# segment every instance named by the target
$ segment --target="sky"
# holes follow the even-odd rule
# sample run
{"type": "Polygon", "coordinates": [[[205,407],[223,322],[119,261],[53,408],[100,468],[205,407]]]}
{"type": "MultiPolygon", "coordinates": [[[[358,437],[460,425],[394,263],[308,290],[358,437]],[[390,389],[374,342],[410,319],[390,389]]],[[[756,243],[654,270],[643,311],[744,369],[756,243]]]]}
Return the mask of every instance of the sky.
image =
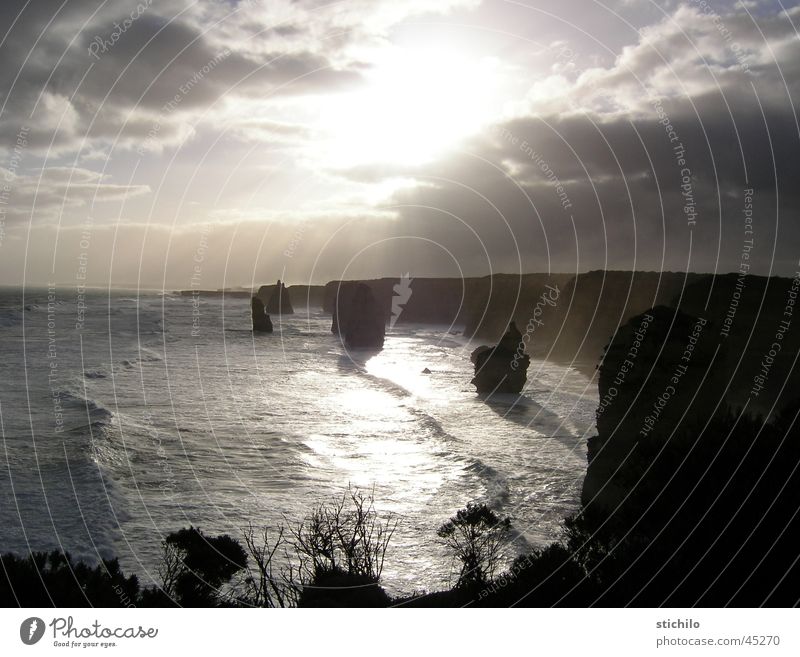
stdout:
{"type": "Polygon", "coordinates": [[[257,286],[280,278],[294,284],[385,276],[482,276],[493,273],[574,272],[605,269],[795,274],[800,256],[800,127],[796,107],[800,89],[800,8],[796,2],[697,0],[679,2],[560,0],[239,0],[3,0],[0,14],[0,284],[113,286],[176,289],[257,286]]]}

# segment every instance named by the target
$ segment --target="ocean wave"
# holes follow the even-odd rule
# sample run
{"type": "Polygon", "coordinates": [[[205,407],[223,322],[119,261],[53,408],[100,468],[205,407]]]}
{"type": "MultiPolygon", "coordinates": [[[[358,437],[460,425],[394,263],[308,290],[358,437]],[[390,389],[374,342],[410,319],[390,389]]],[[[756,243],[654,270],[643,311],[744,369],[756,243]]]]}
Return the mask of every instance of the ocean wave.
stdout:
{"type": "Polygon", "coordinates": [[[352,357],[351,353],[340,354],[339,363],[340,369],[350,369],[353,374],[359,375],[371,381],[383,390],[399,397],[409,397],[413,395],[413,392],[389,378],[381,377],[371,373],[366,368],[365,363],[352,357]]]}
{"type": "Polygon", "coordinates": [[[442,423],[434,417],[419,408],[409,407],[407,409],[412,416],[436,438],[446,443],[454,442],[459,443],[463,442],[462,440],[445,429],[442,423]]]}
{"type": "Polygon", "coordinates": [[[83,372],[86,379],[103,379],[107,378],[107,374],[105,372],[98,370],[87,370],[83,372]]]}
{"type": "Polygon", "coordinates": [[[10,327],[19,323],[21,319],[22,314],[19,309],[11,308],[0,309],[0,327],[10,327]]]}
{"type": "Polygon", "coordinates": [[[489,507],[496,511],[501,511],[510,498],[511,492],[507,477],[493,467],[487,464],[480,459],[474,459],[472,463],[466,468],[467,471],[479,477],[482,481],[485,489],[486,503],[489,507]]]}
{"type": "Polygon", "coordinates": [[[139,362],[158,362],[163,361],[163,355],[160,353],[152,349],[144,347],[140,347],[139,351],[142,355],[136,360],[139,362]]]}
{"type": "Polygon", "coordinates": [[[68,419],[72,419],[75,423],[80,422],[79,418],[85,413],[87,422],[64,427],[64,431],[74,433],[92,427],[98,428],[110,425],[113,419],[113,412],[92,399],[87,399],[81,395],[69,390],[57,390],[56,394],[68,419]]]}
{"type": "Polygon", "coordinates": [[[117,362],[115,367],[115,371],[124,370],[130,370],[135,369],[144,363],[161,362],[164,360],[162,355],[158,352],[152,349],[140,345],[138,351],[140,355],[137,357],[123,359],[117,362]]]}

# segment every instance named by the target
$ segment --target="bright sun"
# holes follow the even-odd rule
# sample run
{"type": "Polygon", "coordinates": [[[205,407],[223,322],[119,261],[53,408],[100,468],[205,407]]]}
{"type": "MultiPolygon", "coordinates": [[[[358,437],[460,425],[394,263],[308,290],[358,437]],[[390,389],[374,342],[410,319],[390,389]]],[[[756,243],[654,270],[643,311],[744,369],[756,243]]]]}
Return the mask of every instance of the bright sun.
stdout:
{"type": "Polygon", "coordinates": [[[412,49],[395,48],[381,56],[365,75],[367,83],[355,91],[326,99],[321,122],[323,158],[329,166],[350,167],[362,164],[385,163],[416,165],[433,159],[475,131],[492,118],[492,111],[497,110],[492,60],[470,57],[465,53],[438,48],[412,49]]]}

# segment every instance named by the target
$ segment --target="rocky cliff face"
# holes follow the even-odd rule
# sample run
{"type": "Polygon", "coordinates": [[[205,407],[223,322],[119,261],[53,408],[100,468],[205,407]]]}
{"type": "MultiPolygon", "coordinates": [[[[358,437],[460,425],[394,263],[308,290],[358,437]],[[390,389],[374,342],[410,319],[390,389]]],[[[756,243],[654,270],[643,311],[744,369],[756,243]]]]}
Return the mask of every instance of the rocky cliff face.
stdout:
{"type": "Polygon", "coordinates": [[[800,323],[785,315],[794,295],[800,292],[800,279],[747,277],[731,275],[701,277],[683,290],[673,303],[681,308],[660,306],[633,317],[616,332],[603,357],[598,379],[600,402],[597,412],[598,435],[588,440],[588,468],[582,495],[584,504],[594,513],[608,514],[631,495],[640,501],[659,494],[642,483],[653,479],[651,469],[678,468],[685,459],[694,459],[699,452],[714,454],[709,439],[724,444],[725,436],[702,437],[703,445],[693,444],[708,422],[731,409],[746,409],[747,415],[775,414],[795,400],[800,381],[795,363],[800,345],[800,323]]]}
{"type": "Polygon", "coordinates": [[[529,325],[537,328],[529,332],[534,341],[528,347],[541,350],[545,347],[540,338],[543,327],[554,321],[564,288],[571,279],[572,275],[556,274],[527,274],[522,276],[499,274],[494,276],[471,280],[468,286],[464,314],[465,325],[464,332],[465,336],[493,340],[500,339],[511,320],[524,331],[529,325]],[[543,293],[548,300],[543,308],[541,303],[543,293]]]}
{"type": "Polygon", "coordinates": [[[465,280],[446,278],[439,279],[427,278],[384,278],[362,281],[332,281],[325,286],[323,309],[333,315],[335,302],[338,292],[342,287],[352,283],[362,283],[370,289],[378,305],[387,318],[392,318],[399,323],[416,323],[449,325],[462,323],[468,288],[472,279],[465,280]]]}
{"type": "Polygon", "coordinates": [[[549,358],[596,364],[617,330],[632,318],[651,308],[661,305],[673,306],[675,298],[679,297],[682,289],[700,279],[702,275],[666,272],[595,271],[575,276],[564,286],[553,318],[542,329],[540,337],[549,358]]]}
{"type": "Polygon", "coordinates": [[[800,367],[795,363],[800,347],[800,309],[795,303],[800,304],[800,278],[741,276],[737,274],[728,274],[713,277],[708,276],[687,287],[680,301],[680,308],[691,315],[703,315],[714,319],[716,340],[725,348],[725,357],[716,359],[715,366],[725,383],[723,388],[727,402],[734,407],[747,406],[749,411],[765,414],[774,412],[796,397],[800,379],[800,367]]]}
{"type": "MultiPolygon", "coordinates": [[[[378,306],[388,321],[400,323],[426,323],[464,327],[464,336],[494,341],[500,339],[510,321],[514,321],[527,338],[526,354],[572,363],[591,374],[617,328],[648,309],[659,305],[674,306],[681,300],[681,308],[690,315],[698,315],[711,291],[711,302],[724,319],[734,296],[741,296],[734,324],[743,325],[753,321],[761,305],[782,306],[788,279],[773,279],[771,286],[762,278],[748,276],[743,289],[737,275],[716,276],[666,272],[595,271],[577,275],[561,274],[496,275],[489,277],[458,279],[413,278],[403,286],[400,277],[358,281],[369,287],[378,306]],[[768,300],[763,305],[760,297],[765,294],[768,300]],[[403,293],[398,296],[397,285],[403,293]]],[[[337,291],[344,283],[333,281],[324,286],[294,286],[283,289],[294,307],[320,303],[326,312],[333,314],[337,291]]],[[[739,344],[748,352],[761,350],[760,339],[776,332],[771,327],[755,336],[746,347],[746,338],[739,344]]],[[[266,302],[275,296],[278,286],[270,285],[259,289],[259,297],[266,302]]],[[[784,375],[792,359],[783,359],[777,366],[784,375]]]]}
{"type": "Polygon", "coordinates": [[[642,452],[651,453],[653,445],[665,444],[689,408],[705,408],[706,401],[717,381],[715,373],[710,367],[716,348],[712,326],[708,319],[688,315],[672,308],[659,306],[633,318],[618,330],[607,349],[599,371],[600,404],[597,411],[598,435],[588,440],[588,467],[582,494],[583,504],[597,513],[606,513],[616,508],[631,491],[651,463],[641,457],[642,452]]]}
{"type": "Polygon", "coordinates": [[[293,285],[287,287],[290,300],[294,308],[305,308],[309,309],[322,308],[324,295],[324,286],[318,285],[293,285]]]}
{"type": "Polygon", "coordinates": [[[672,307],[659,306],[633,317],[614,334],[599,369],[598,435],[588,441],[588,468],[583,488],[581,513],[570,522],[576,537],[597,541],[590,558],[598,562],[600,581],[610,585],[599,603],[614,606],[634,591],[634,603],[649,606],[777,604],[782,599],[796,600],[798,513],[800,505],[800,444],[798,426],[800,376],[794,371],[800,342],[800,322],[795,322],[795,302],[800,290],[800,278],[761,278],[735,274],[701,278],[683,289],[672,307]]]}
{"type": "MultiPolygon", "coordinates": [[[[284,286],[289,302],[293,309],[302,308],[313,309],[322,307],[323,303],[325,286],[317,285],[294,285],[290,286],[284,286]]],[[[272,299],[278,289],[278,285],[261,285],[258,291],[257,296],[266,304],[272,299]]]]}

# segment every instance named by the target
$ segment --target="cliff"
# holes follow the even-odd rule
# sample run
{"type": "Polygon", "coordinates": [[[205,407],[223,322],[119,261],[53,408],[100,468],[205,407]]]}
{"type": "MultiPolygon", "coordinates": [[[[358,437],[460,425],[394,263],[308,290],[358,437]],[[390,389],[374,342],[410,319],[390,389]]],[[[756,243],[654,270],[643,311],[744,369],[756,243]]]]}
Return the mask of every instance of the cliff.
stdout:
{"type": "Polygon", "coordinates": [[[318,308],[322,308],[325,287],[321,285],[293,285],[286,287],[289,297],[294,308],[305,308],[309,309],[318,308]]]}
{"type": "Polygon", "coordinates": [[[633,318],[618,330],[608,347],[599,370],[598,382],[600,402],[597,412],[597,435],[589,439],[587,447],[588,468],[583,487],[582,502],[592,513],[607,514],[618,507],[651,464],[640,457],[641,447],[667,443],[689,408],[707,409],[708,400],[714,395],[719,382],[717,372],[710,367],[717,345],[709,320],[688,315],[673,308],[659,306],[633,318]]]}
{"type": "MultiPolygon", "coordinates": [[[[683,288],[701,279],[703,275],[666,272],[647,272],[595,271],[584,274],[527,274],[523,275],[497,274],[492,276],[456,279],[415,278],[406,283],[409,294],[399,296],[395,287],[404,283],[400,278],[386,278],[360,281],[369,287],[386,317],[398,323],[423,323],[451,325],[462,328],[466,337],[495,341],[500,339],[510,322],[515,322],[526,338],[526,353],[573,363],[592,371],[616,329],[634,316],[656,305],[671,305],[683,288]]],[[[342,282],[334,280],[325,286],[322,309],[332,314],[336,291],[342,282]]]]}
{"type": "Polygon", "coordinates": [[[288,291],[282,281],[278,280],[266,304],[266,313],[274,315],[284,315],[293,314],[294,311],[288,291]]]}
{"type": "Polygon", "coordinates": [[[462,322],[464,305],[471,279],[437,278],[383,278],[361,281],[331,281],[325,286],[323,298],[323,311],[333,314],[337,290],[345,283],[357,282],[365,284],[371,291],[379,307],[386,317],[400,323],[458,324],[462,322]]]}
{"type": "MultiPolygon", "coordinates": [[[[325,286],[319,285],[293,285],[291,286],[284,286],[289,302],[293,309],[298,308],[304,308],[308,309],[321,308],[323,304],[325,286]]],[[[275,293],[277,289],[277,285],[263,285],[259,287],[257,295],[266,305],[275,293]]]]}
{"type": "Polygon", "coordinates": [[[713,277],[709,276],[688,287],[680,301],[680,308],[688,313],[713,318],[718,342],[725,347],[725,357],[716,359],[715,369],[721,372],[726,399],[732,407],[747,406],[749,411],[765,414],[783,406],[793,399],[800,384],[800,370],[795,363],[800,347],[800,308],[794,309],[800,287],[800,279],[779,277],[743,276],[736,274],[726,274],[713,277]]]}
{"type": "Polygon", "coordinates": [[[551,299],[550,289],[563,290],[573,276],[569,274],[538,274],[514,275],[498,274],[469,281],[464,313],[464,334],[469,337],[493,340],[500,339],[509,323],[513,321],[532,337],[538,338],[537,331],[541,334],[541,327],[555,315],[554,309],[557,303],[545,302],[545,309],[540,302],[543,293],[551,299]],[[535,326],[537,330],[527,330],[535,326]]]}
{"type": "MultiPolygon", "coordinates": [[[[759,307],[784,307],[791,279],[770,279],[748,276],[743,283],[738,274],[717,276],[671,272],[594,271],[577,275],[559,274],[496,275],[468,278],[387,278],[359,281],[369,287],[377,305],[390,325],[407,323],[434,324],[463,328],[464,336],[489,341],[499,340],[510,322],[515,322],[524,336],[528,355],[570,363],[591,374],[617,329],[647,310],[657,306],[679,307],[687,314],[697,316],[710,299],[711,308],[723,319],[731,314],[731,304],[737,303],[732,324],[748,327],[757,321],[760,327],[748,344],[748,333],[728,331],[728,342],[754,356],[767,345],[763,342],[776,331],[759,307]]],[[[294,307],[321,305],[325,312],[333,314],[336,291],[342,281],[332,281],[324,286],[293,286],[285,288],[294,307]]],[[[791,358],[783,358],[767,384],[769,393],[774,393],[774,383],[787,374],[791,358]]],[[[266,301],[275,294],[276,286],[261,286],[258,296],[266,301]]],[[[795,340],[783,353],[794,354],[797,348],[795,340]]]]}
{"type": "Polygon", "coordinates": [[[774,416],[796,399],[800,376],[794,366],[800,346],[800,318],[793,322],[793,297],[800,289],[799,279],[730,276],[702,276],[673,300],[673,307],[658,306],[632,318],[616,332],[604,354],[598,377],[600,404],[597,411],[597,435],[588,440],[588,468],[583,489],[583,502],[592,513],[607,514],[630,494],[640,502],[648,497],[643,484],[656,456],[660,459],[657,468],[670,467],[661,452],[675,459],[694,458],[686,434],[697,438],[706,423],[729,410],[744,409],[750,418],[768,412],[774,416]]]}
{"type": "Polygon", "coordinates": [[[540,338],[541,351],[537,351],[537,355],[545,355],[556,360],[598,363],[605,348],[617,330],[632,318],[651,308],[662,305],[672,306],[675,298],[679,296],[682,289],[700,279],[703,275],[667,272],[617,271],[594,271],[575,276],[565,285],[552,319],[542,327],[540,338]]]}

